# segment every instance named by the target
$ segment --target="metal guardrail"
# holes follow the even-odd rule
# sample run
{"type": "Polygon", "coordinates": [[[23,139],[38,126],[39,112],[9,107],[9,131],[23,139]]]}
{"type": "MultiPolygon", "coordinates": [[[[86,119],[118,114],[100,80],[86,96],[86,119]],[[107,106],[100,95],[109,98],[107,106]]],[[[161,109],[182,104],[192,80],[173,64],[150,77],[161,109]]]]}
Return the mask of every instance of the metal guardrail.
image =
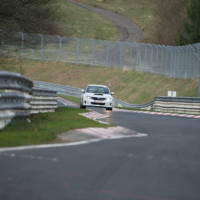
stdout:
{"type": "Polygon", "coordinates": [[[3,71],[1,71],[0,74],[0,89],[16,90],[29,93],[31,92],[33,85],[33,84],[32,80],[18,73],[3,71]]]}
{"type": "Polygon", "coordinates": [[[122,101],[118,99],[114,99],[115,103],[115,106],[120,107],[130,108],[137,109],[151,110],[153,105],[154,101],[149,102],[145,104],[132,104],[122,101]]]}
{"type": "Polygon", "coordinates": [[[200,103],[200,97],[172,97],[162,96],[158,96],[160,97],[156,97],[155,96],[154,101],[171,102],[175,102],[186,103],[200,103]]]}
{"type": "MultiPolygon", "coordinates": [[[[82,90],[81,88],[77,88],[69,86],[65,86],[60,84],[56,84],[47,82],[39,81],[34,81],[34,83],[35,87],[47,89],[54,90],[56,90],[58,94],[60,94],[72,96],[80,98],[82,93],[81,90],[82,90]]],[[[131,104],[120,100],[115,98],[114,101],[115,106],[121,107],[134,108],[142,108],[147,110],[150,109],[153,103],[153,101],[146,104],[131,104]]]]}
{"type": "Polygon", "coordinates": [[[81,90],[82,90],[81,88],[77,88],[65,85],[58,84],[52,83],[41,81],[34,81],[34,86],[41,89],[53,90],[55,91],[59,94],[68,95],[68,96],[72,96],[80,98],[81,96],[81,90]]]}
{"type": "MultiPolygon", "coordinates": [[[[53,112],[57,107],[57,93],[66,95],[73,96],[80,98],[81,94],[81,88],[78,88],[40,81],[33,81],[28,78],[17,73],[1,71],[0,74],[0,129],[4,128],[12,119],[17,116],[24,117],[34,113],[45,112],[53,112]]],[[[115,106],[140,109],[159,111],[166,112],[177,112],[189,114],[200,114],[200,97],[195,98],[191,97],[155,97],[154,100],[146,104],[132,104],[122,101],[118,99],[115,99],[115,106]]]]}
{"type": "Polygon", "coordinates": [[[7,124],[11,122],[12,118],[19,116],[23,117],[31,115],[29,111],[31,106],[27,103],[27,95],[22,94],[14,92],[10,92],[12,93],[0,93],[0,129],[5,127],[7,124]]]}
{"type": "Polygon", "coordinates": [[[193,114],[200,114],[200,98],[198,97],[155,97],[154,102],[152,109],[155,111],[162,112],[178,113],[193,114]]]}
{"type": "Polygon", "coordinates": [[[26,117],[33,113],[46,112],[50,112],[54,111],[57,107],[57,98],[56,91],[43,90],[35,88],[33,88],[33,81],[30,79],[18,73],[2,71],[0,71],[0,129],[4,128],[14,117],[26,117]]]}
{"type": "MultiPolygon", "coordinates": [[[[145,104],[131,104],[115,98],[114,101],[116,103],[114,103],[116,107],[120,107],[138,109],[149,110],[167,112],[176,112],[190,114],[200,114],[200,98],[190,97],[155,97],[154,100],[145,104]]],[[[44,88],[52,90],[56,90],[57,92],[61,94],[73,96],[78,97],[80,98],[81,94],[81,88],[76,88],[68,86],[66,86],[58,84],[51,83],[39,81],[34,81],[34,85],[38,87],[44,88]]]]}
{"type": "Polygon", "coordinates": [[[35,88],[33,88],[32,93],[32,97],[30,102],[31,108],[31,114],[39,113],[50,112],[54,112],[57,107],[57,92],[55,91],[43,89],[35,88]]]}

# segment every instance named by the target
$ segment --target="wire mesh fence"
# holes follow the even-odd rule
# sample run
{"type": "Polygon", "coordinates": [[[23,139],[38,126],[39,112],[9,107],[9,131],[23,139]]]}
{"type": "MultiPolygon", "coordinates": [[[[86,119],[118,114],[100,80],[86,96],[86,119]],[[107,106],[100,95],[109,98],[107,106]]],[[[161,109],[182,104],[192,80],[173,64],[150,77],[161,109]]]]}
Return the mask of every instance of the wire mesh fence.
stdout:
{"type": "Polygon", "coordinates": [[[107,41],[90,39],[70,38],[48,35],[24,33],[7,33],[1,32],[0,35],[1,46],[0,50],[1,56],[6,55],[29,59],[51,61],[59,61],[80,64],[84,64],[96,66],[104,66],[129,69],[139,70],[139,71],[155,73],[170,77],[187,79],[200,77],[200,43],[184,46],[167,46],[151,44],[113,41],[107,41]]]}

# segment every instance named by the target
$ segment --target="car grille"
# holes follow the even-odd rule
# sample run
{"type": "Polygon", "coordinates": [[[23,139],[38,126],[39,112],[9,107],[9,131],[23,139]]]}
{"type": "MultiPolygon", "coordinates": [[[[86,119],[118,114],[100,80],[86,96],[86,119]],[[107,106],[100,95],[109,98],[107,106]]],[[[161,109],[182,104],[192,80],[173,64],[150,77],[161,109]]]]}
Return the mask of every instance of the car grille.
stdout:
{"type": "Polygon", "coordinates": [[[105,103],[103,103],[91,102],[91,104],[96,105],[105,105],[105,103]]]}
{"type": "Polygon", "coordinates": [[[103,101],[107,99],[106,98],[98,97],[92,97],[93,100],[103,101]]]}

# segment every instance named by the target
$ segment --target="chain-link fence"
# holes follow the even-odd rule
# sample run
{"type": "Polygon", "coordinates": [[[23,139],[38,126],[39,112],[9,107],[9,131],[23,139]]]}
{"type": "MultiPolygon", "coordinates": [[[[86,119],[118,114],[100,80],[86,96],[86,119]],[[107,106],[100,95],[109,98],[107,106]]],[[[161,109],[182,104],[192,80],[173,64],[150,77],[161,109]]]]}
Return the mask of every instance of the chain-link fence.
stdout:
{"type": "Polygon", "coordinates": [[[119,68],[133,69],[146,72],[150,72],[176,78],[186,78],[184,79],[200,77],[200,43],[186,46],[165,46],[150,44],[111,41],[95,40],[91,39],[69,38],[49,35],[20,33],[8,34],[1,32],[1,55],[17,56],[17,57],[29,59],[53,61],[60,61],[78,64],[87,64],[95,66],[109,66],[119,68]]]}

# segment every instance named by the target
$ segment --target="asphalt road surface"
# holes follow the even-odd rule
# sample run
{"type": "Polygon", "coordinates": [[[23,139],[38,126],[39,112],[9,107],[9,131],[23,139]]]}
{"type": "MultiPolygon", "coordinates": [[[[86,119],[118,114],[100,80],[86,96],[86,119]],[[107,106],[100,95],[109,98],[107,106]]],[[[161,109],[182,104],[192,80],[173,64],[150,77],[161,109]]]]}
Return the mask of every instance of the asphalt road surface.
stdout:
{"type": "Polygon", "coordinates": [[[127,138],[115,140],[103,140],[99,142],[81,145],[56,148],[35,149],[29,150],[0,152],[0,199],[3,200],[106,200],[200,200],[200,119],[164,116],[113,111],[111,120],[113,124],[117,124],[139,132],[148,134],[148,137],[134,138],[127,138]]]}

